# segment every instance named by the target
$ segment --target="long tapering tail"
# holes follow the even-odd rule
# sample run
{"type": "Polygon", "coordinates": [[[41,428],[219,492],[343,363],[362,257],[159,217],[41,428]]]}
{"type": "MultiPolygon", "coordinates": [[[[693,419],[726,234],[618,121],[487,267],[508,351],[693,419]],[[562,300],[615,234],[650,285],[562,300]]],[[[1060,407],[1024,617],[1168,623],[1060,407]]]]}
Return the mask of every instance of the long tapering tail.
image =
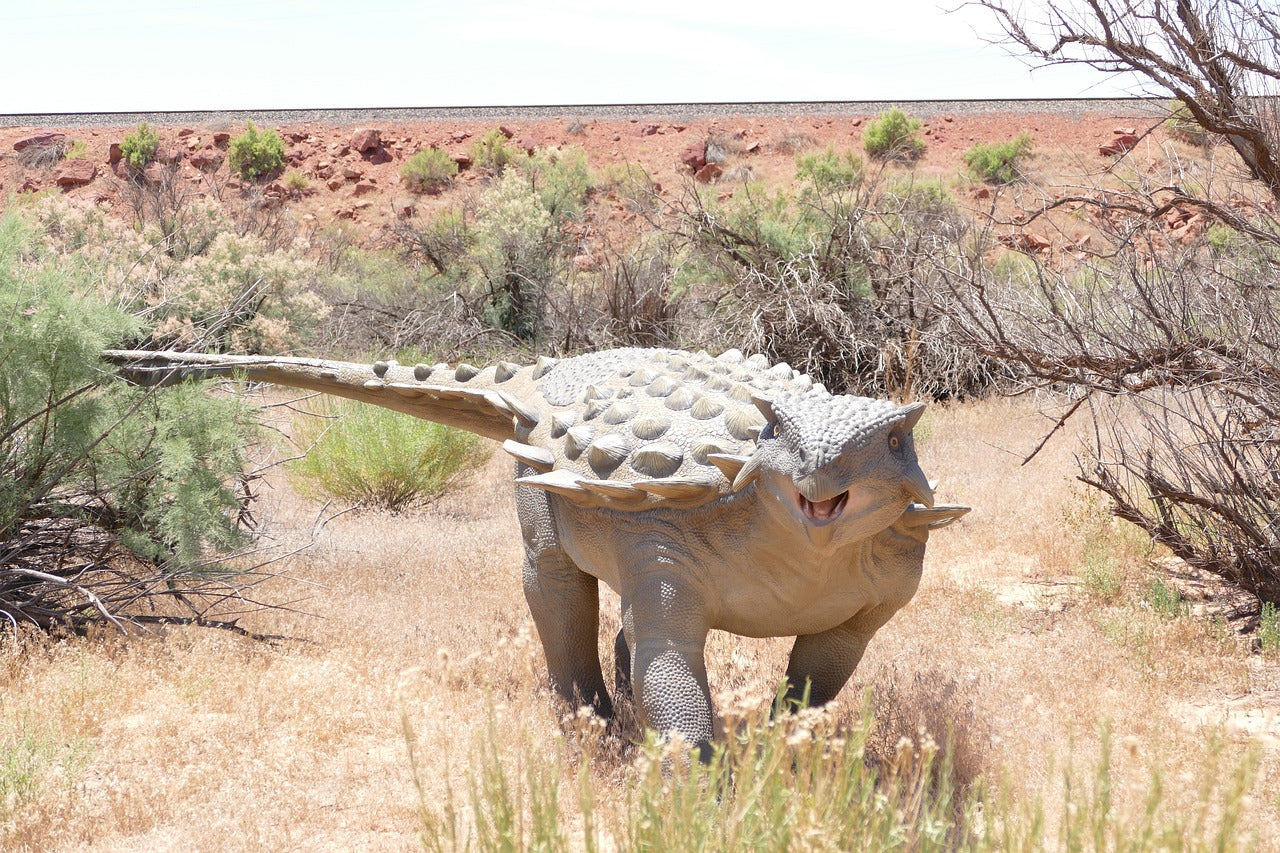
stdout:
{"type": "Polygon", "coordinates": [[[117,365],[121,376],[140,385],[163,386],[189,379],[235,377],[342,396],[466,430],[499,441],[526,435],[542,415],[537,406],[526,401],[536,399],[532,383],[554,363],[546,358],[532,367],[503,362],[481,369],[468,365],[403,365],[382,361],[371,364],[290,357],[246,356],[161,351],[111,350],[102,353],[105,360],[117,365]]]}

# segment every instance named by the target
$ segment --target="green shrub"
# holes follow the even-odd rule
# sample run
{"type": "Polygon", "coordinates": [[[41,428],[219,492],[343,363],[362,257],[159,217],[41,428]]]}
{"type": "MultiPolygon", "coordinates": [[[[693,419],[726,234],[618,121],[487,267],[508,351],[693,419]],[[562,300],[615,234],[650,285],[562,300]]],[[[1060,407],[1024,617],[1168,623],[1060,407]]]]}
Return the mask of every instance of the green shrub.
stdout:
{"type": "Polygon", "coordinates": [[[578,147],[536,149],[534,154],[525,158],[521,165],[543,206],[557,222],[575,217],[582,212],[588,195],[595,183],[587,162],[585,151],[578,147]]]}
{"type": "Polygon", "coordinates": [[[245,133],[231,140],[229,150],[229,162],[232,169],[240,173],[245,179],[254,180],[280,170],[284,164],[284,147],[283,140],[275,130],[260,131],[251,120],[247,124],[245,133]]]}
{"type": "Polygon", "coordinates": [[[99,359],[102,348],[134,341],[144,328],[136,318],[83,294],[103,278],[103,266],[86,251],[67,258],[39,252],[32,227],[11,212],[0,217],[0,611],[45,628],[115,617],[129,618],[132,608],[164,594],[179,597],[210,572],[215,553],[242,543],[237,521],[244,507],[235,488],[252,428],[246,409],[233,400],[210,398],[194,385],[156,391],[109,381],[112,373],[99,359]],[[31,569],[67,579],[65,583],[30,577],[31,569]],[[102,606],[93,605],[84,589],[94,592],[102,606]]]}
{"type": "Polygon", "coordinates": [[[919,134],[923,124],[921,120],[908,117],[902,110],[895,108],[882,113],[868,123],[863,134],[863,145],[869,155],[878,159],[901,160],[912,160],[917,158],[923,153],[925,146],[919,134]]]}
{"type": "Polygon", "coordinates": [[[1000,143],[973,145],[963,156],[973,178],[992,184],[1003,185],[1012,183],[1022,178],[1022,163],[1031,157],[1032,139],[1030,134],[1024,132],[1013,139],[1000,143]]]}
{"type": "Polygon", "coordinates": [[[1164,123],[1166,129],[1171,137],[1193,145],[1202,146],[1208,142],[1209,135],[1194,118],[1184,102],[1180,100],[1173,100],[1169,106],[1169,114],[1164,123]]]}
{"type": "Polygon", "coordinates": [[[309,188],[310,184],[306,176],[300,172],[292,171],[287,174],[285,178],[285,185],[287,189],[296,192],[303,192],[309,188]]]}
{"type": "Polygon", "coordinates": [[[796,159],[797,167],[796,176],[798,180],[810,184],[815,191],[824,192],[855,188],[861,184],[864,172],[862,160],[849,150],[837,152],[834,146],[828,146],[824,151],[798,155],[796,159]]]}
{"type": "Polygon", "coordinates": [[[419,192],[435,192],[446,186],[458,172],[458,165],[447,152],[433,147],[420,150],[408,159],[401,167],[400,174],[405,184],[412,189],[419,192]]]}
{"type": "Polygon", "coordinates": [[[488,171],[494,174],[500,174],[507,166],[517,162],[523,154],[518,148],[507,144],[508,138],[499,127],[495,127],[473,143],[470,149],[470,156],[475,167],[488,171]]]}
{"type": "Polygon", "coordinates": [[[83,140],[74,140],[64,153],[64,159],[69,160],[76,160],[83,159],[88,156],[88,148],[87,143],[83,140]]]}
{"type": "Polygon", "coordinates": [[[131,168],[135,170],[141,170],[154,159],[159,147],[159,136],[146,122],[140,122],[134,132],[127,135],[121,143],[121,150],[124,161],[131,168]]]}
{"type": "Polygon", "coordinates": [[[1274,655],[1280,652],[1280,616],[1274,603],[1265,601],[1262,605],[1257,633],[1260,649],[1264,654],[1274,655]]]}
{"type": "Polygon", "coordinates": [[[332,421],[309,418],[299,423],[299,436],[304,445],[312,445],[304,457],[291,463],[291,470],[309,485],[322,493],[372,509],[398,511],[433,500],[482,460],[487,453],[478,436],[379,407],[345,401],[327,401],[323,411],[332,421]]]}
{"type": "Polygon", "coordinates": [[[1174,619],[1187,614],[1189,609],[1180,592],[1161,578],[1155,578],[1148,584],[1144,597],[1145,603],[1156,614],[1167,619],[1174,619]]]}

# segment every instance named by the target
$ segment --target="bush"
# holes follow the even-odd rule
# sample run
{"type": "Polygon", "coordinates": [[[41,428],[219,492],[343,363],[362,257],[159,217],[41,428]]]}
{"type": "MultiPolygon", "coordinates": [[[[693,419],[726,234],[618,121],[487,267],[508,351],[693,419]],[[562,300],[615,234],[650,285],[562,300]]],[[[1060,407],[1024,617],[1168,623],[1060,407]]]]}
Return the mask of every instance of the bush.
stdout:
{"type": "Polygon", "coordinates": [[[1201,146],[1206,145],[1209,139],[1209,135],[1194,118],[1185,103],[1180,100],[1173,100],[1169,106],[1169,114],[1164,123],[1166,129],[1171,137],[1192,145],[1201,146]]]}
{"type": "Polygon", "coordinates": [[[245,179],[254,180],[280,170],[284,164],[284,147],[283,140],[275,130],[259,131],[251,120],[247,125],[245,132],[231,141],[229,151],[229,162],[232,169],[240,173],[245,179]]]}
{"type": "Polygon", "coordinates": [[[475,166],[498,175],[509,165],[517,162],[523,153],[518,149],[507,144],[508,138],[500,128],[495,127],[473,143],[470,149],[470,156],[475,166]]]}
{"type": "Polygon", "coordinates": [[[582,211],[595,182],[587,163],[586,153],[579,147],[537,149],[534,154],[524,159],[522,168],[545,208],[557,222],[578,216],[582,211]]]}
{"type": "Polygon", "coordinates": [[[291,470],[315,489],[340,499],[357,503],[366,508],[396,511],[432,501],[484,458],[487,452],[478,437],[466,432],[416,418],[405,414],[365,404],[326,400],[324,411],[331,421],[307,420],[299,425],[300,440],[312,446],[304,457],[291,463],[291,470]]]}
{"type": "Polygon", "coordinates": [[[285,183],[286,188],[293,192],[305,192],[311,184],[305,175],[296,171],[286,174],[285,183]]]}
{"type": "Polygon", "coordinates": [[[159,147],[159,136],[146,122],[140,122],[134,132],[127,135],[121,143],[121,150],[124,161],[131,168],[135,170],[141,170],[154,159],[159,147]]]}
{"type": "Polygon", "coordinates": [[[897,160],[912,160],[917,158],[923,153],[925,146],[919,134],[923,124],[921,120],[909,117],[901,110],[895,108],[883,113],[869,122],[863,134],[864,148],[870,156],[880,159],[897,160]]]}
{"type": "Polygon", "coordinates": [[[245,444],[253,429],[244,408],[234,401],[207,397],[194,386],[156,392],[110,381],[111,373],[98,358],[102,349],[136,337],[142,326],[136,318],[72,290],[80,274],[97,278],[102,270],[85,256],[64,264],[56,255],[41,258],[30,226],[11,213],[0,217],[0,624],[30,623],[41,628],[80,627],[92,621],[157,620],[177,615],[154,609],[159,598],[174,602],[193,619],[201,619],[210,605],[199,600],[200,592],[234,593],[227,570],[216,566],[214,554],[243,542],[238,525],[247,501],[240,493],[245,444]]]}
{"type": "Polygon", "coordinates": [[[419,192],[435,192],[446,186],[458,172],[458,165],[447,152],[434,147],[420,150],[407,160],[400,169],[400,174],[404,183],[412,189],[419,192]]]}
{"type": "Polygon", "coordinates": [[[797,169],[796,176],[798,180],[809,185],[818,192],[834,191],[855,188],[861,183],[863,176],[863,161],[851,151],[837,152],[833,146],[828,146],[823,152],[799,155],[796,159],[797,169]]]}
{"type": "Polygon", "coordinates": [[[1024,132],[1013,139],[1000,143],[975,145],[965,152],[964,158],[971,174],[975,178],[990,184],[1003,185],[1013,183],[1022,178],[1022,163],[1031,156],[1032,139],[1030,134],[1024,132]]]}

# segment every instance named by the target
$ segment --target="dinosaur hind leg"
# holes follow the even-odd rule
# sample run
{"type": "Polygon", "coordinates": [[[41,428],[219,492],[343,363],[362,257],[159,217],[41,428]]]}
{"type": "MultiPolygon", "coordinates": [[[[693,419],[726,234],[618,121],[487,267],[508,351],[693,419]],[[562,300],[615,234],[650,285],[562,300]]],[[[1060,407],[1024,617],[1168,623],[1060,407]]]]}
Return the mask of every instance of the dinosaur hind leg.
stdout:
{"type": "Polygon", "coordinates": [[[542,644],[553,690],[574,707],[589,705],[602,717],[612,717],[613,708],[604,680],[598,651],[599,596],[597,579],[581,571],[558,545],[545,492],[521,487],[518,491],[518,509],[525,540],[525,557],[522,576],[524,592],[542,644]]]}

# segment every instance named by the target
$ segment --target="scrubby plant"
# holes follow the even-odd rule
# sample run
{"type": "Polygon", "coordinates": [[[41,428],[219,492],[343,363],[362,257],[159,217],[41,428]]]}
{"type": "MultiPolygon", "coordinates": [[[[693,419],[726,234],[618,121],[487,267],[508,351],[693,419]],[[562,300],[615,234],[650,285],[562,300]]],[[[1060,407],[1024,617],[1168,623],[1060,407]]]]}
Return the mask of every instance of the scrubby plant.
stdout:
{"type": "Polygon", "coordinates": [[[482,197],[476,216],[475,243],[470,256],[478,271],[479,284],[487,291],[486,314],[491,325],[504,330],[523,340],[531,340],[537,336],[548,292],[556,277],[559,251],[559,232],[554,218],[528,180],[516,171],[510,169],[482,197]]]}
{"type": "Polygon", "coordinates": [[[228,155],[229,162],[232,169],[248,180],[254,180],[278,171],[284,164],[284,143],[279,134],[273,129],[259,130],[253,122],[248,121],[245,132],[231,140],[228,155]]]}
{"type": "Polygon", "coordinates": [[[304,192],[309,188],[310,183],[307,177],[300,172],[292,171],[285,176],[285,187],[292,192],[304,192]]]}
{"type": "Polygon", "coordinates": [[[111,382],[111,370],[98,359],[101,349],[135,339],[143,331],[140,320],[82,293],[102,269],[87,256],[70,263],[38,251],[32,227],[11,212],[0,217],[0,624],[77,628],[94,621],[202,619],[209,605],[200,594],[235,592],[231,574],[215,565],[217,553],[244,542],[238,525],[245,508],[242,477],[245,441],[252,431],[246,411],[234,400],[213,398],[190,386],[157,391],[111,382]],[[181,609],[160,609],[162,599],[181,609]]]}
{"type": "Polygon", "coordinates": [[[1195,119],[1184,101],[1176,99],[1170,102],[1168,115],[1164,122],[1165,127],[1171,137],[1192,145],[1201,146],[1205,145],[1209,139],[1209,135],[1195,119]]]}
{"type": "Polygon", "coordinates": [[[594,186],[595,180],[588,166],[586,154],[580,147],[540,148],[522,161],[521,167],[541,201],[543,206],[557,222],[578,216],[584,208],[588,195],[594,186]]]}
{"type": "Polygon", "coordinates": [[[1261,607],[1257,636],[1260,650],[1265,654],[1273,655],[1280,654],[1280,614],[1273,602],[1264,602],[1261,607]]]}
{"type": "Polygon", "coordinates": [[[410,189],[420,192],[436,192],[446,187],[458,172],[458,165],[447,152],[437,148],[429,147],[418,151],[403,164],[400,170],[401,179],[410,189]]]}
{"type": "Polygon", "coordinates": [[[76,160],[83,159],[88,156],[88,148],[87,143],[83,140],[74,140],[65,150],[63,155],[65,160],[76,160]]]}
{"type": "Polygon", "coordinates": [[[334,400],[323,405],[324,418],[308,417],[298,423],[299,442],[308,449],[306,455],[290,464],[290,470],[301,479],[304,487],[372,509],[398,511],[432,501],[487,456],[487,448],[472,434],[378,407],[334,400]]]}
{"type": "Polygon", "coordinates": [[[1023,177],[1022,168],[1025,161],[1032,156],[1032,136],[1025,132],[1012,139],[1004,142],[988,144],[977,144],[968,149],[963,156],[971,175],[977,180],[996,185],[1004,185],[1016,182],[1023,177]]]}
{"type": "Polygon", "coordinates": [[[124,162],[131,168],[135,170],[141,170],[154,159],[159,147],[159,135],[145,122],[140,122],[132,133],[126,135],[121,144],[121,151],[124,162]]]}
{"type": "Polygon", "coordinates": [[[509,138],[499,127],[495,127],[471,144],[470,153],[474,166],[494,174],[501,174],[508,165],[515,163],[523,156],[523,152],[514,146],[508,144],[509,138]]]}
{"type": "Polygon", "coordinates": [[[867,153],[874,158],[892,160],[914,160],[924,152],[925,145],[919,133],[924,124],[921,120],[907,116],[902,110],[895,108],[882,113],[868,122],[862,137],[864,147],[867,153]]]}
{"type": "Polygon", "coordinates": [[[832,145],[820,152],[801,154],[796,157],[796,179],[818,192],[836,191],[855,188],[863,181],[864,171],[862,160],[849,149],[839,153],[832,145]]]}

